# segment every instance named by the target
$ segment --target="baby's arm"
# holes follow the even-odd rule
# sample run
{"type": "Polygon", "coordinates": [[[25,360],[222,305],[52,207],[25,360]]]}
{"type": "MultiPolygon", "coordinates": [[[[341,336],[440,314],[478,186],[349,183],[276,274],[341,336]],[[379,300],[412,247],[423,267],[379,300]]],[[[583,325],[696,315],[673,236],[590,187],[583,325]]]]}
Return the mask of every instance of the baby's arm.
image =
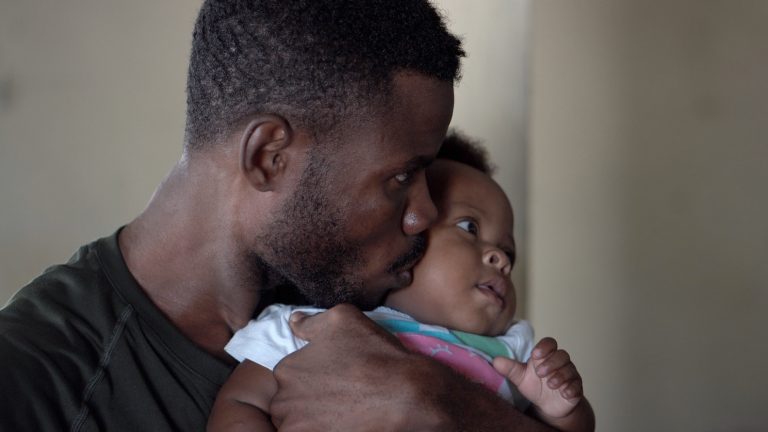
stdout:
{"type": "Polygon", "coordinates": [[[528,363],[522,363],[503,357],[496,357],[493,363],[495,368],[504,375],[517,387],[521,394],[531,402],[534,416],[563,432],[595,431],[595,418],[591,407],[583,394],[582,380],[567,352],[563,350],[558,350],[556,341],[551,338],[543,338],[534,348],[528,363]]]}
{"type": "Polygon", "coordinates": [[[213,406],[206,431],[215,432],[253,431],[258,432],[276,430],[270,420],[269,411],[270,402],[277,389],[277,385],[272,373],[269,369],[245,359],[234,371],[222,387],[213,406]]]}

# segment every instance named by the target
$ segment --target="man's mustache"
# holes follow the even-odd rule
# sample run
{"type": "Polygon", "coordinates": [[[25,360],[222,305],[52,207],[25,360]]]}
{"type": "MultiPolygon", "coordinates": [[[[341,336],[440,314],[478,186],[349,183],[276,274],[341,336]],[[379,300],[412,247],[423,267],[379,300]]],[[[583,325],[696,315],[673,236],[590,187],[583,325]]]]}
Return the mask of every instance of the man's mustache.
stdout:
{"type": "Polygon", "coordinates": [[[406,253],[397,258],[387,271],[390,273],[395,273],[414,264],[416,262],[423,256],[426,249],[427,243],[425,235],[420,235],[415,237],[412,243],[410,250],[406,253]]]}

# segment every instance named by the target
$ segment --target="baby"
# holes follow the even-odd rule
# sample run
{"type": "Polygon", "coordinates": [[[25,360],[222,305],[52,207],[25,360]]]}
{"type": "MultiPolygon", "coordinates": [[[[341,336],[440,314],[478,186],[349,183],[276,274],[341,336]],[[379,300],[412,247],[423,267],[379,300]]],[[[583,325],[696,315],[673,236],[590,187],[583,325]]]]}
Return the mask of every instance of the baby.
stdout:
{"type": "MultiPolygon", "coordinates": [[[[507,399],[519,409],[562,431],[594,431],[594,413],[583,394],[581,378],[566,351],[558,349],[553,338],[544,338],[533,347],[533,332],[528,322],[515,320],[516,298],[510,274],[515,261],[512,208],[502,189],[490,176],[490,169],[483,151],[459,135],[453,134],[446,139],[437,160],[426,170],[430,191],[438,209],[438,219],[427,233],[428,246],[424,256],[414,268],[412,285],[389,294],[383,306],[367,313],[369,317],[390,331],[408,348],[443,362],[507,399]]],[[[292,312],[318,313],[320,309],[277,304],[266,308],[259,317],[237,332],[225,349],[241,363],[219,393],[208,424],[208,431],[252,430],[257,431],[275,431],[269,417],[270,401],[277,388],[271,370],[283,357],[304,346],[307,342],[292,336],[288,322],[292,312]]]]}

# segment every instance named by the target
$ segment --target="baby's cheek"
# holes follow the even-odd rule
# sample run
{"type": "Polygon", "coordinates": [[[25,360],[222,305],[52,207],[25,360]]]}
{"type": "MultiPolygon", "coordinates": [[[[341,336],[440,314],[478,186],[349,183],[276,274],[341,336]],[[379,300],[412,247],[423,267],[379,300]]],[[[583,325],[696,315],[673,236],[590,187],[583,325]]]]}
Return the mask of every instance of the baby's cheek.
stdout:
{"type": "Polygon", "coordinates": [[[391,308],[407,314],[418,320],[419,310],[423,308],[421,299],[418,290],[414,290],[413,285],[393,292],[385,299],[385,305],[391,308]]]}

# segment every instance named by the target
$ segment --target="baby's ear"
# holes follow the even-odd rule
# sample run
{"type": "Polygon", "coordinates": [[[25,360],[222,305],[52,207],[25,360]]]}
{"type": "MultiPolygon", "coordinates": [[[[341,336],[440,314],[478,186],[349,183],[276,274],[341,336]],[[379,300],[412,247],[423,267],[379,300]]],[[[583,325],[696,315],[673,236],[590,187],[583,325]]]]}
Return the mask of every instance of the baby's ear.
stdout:
{"type": "Polygon", "coordinates": [[[249,182],[253,187],[262,192],[273,191],[283,178],[295,152],[294,134],[289,122],[282,116],[272,114],[255,116],[248,124],[243,133],[240,143],[240,163],[241,171],[247,178],[249,182]]]}

